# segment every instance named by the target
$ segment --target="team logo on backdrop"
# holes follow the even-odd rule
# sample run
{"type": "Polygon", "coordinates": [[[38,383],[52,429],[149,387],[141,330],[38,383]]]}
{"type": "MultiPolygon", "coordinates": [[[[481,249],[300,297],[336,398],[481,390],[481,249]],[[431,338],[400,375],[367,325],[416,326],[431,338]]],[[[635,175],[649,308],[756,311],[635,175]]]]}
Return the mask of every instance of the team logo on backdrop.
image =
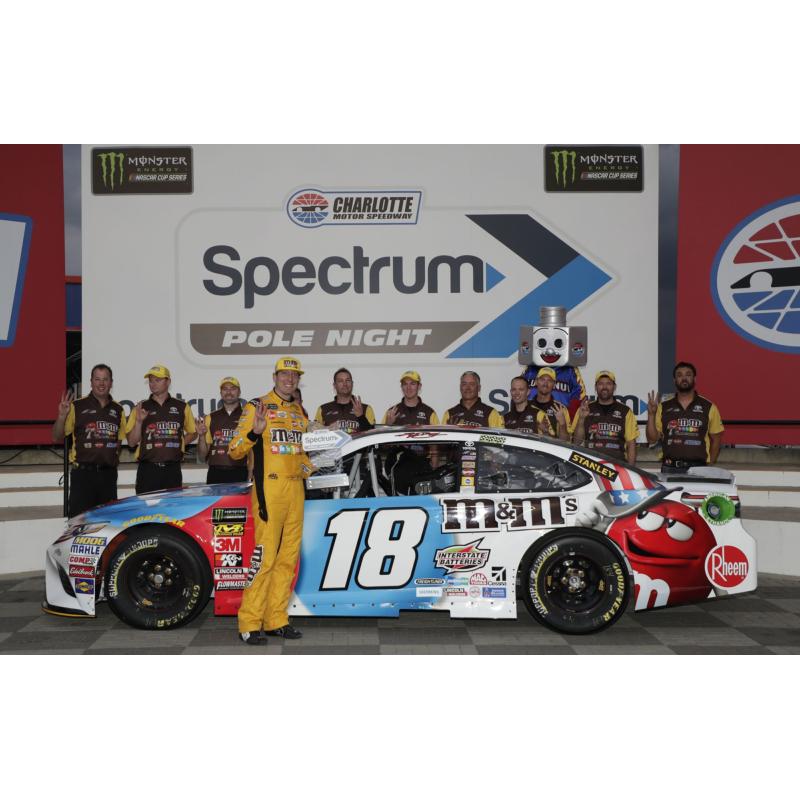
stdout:
{"type": "Polygon", "coordinates": [[[796,353],[800,352],[800,197],[791,197],[762,208],[741,222],[732,230],[719,250],[712,269],[711,290],[716,307],[723,319],[735,332],[752,343],[768,349],[796,353]]]}
{"type": "Polygon", "coordinates": [[[15,338],[29,249],[33,221],[30,217],[0,213],[0,348],[12,346],[15,338]]]}
{"type": "Polygon", "coordinates": [[[92,180],[92,193],[96,195],[125,194],[174,194],[193,193],[193,175],[192,148],[187,147],[171,148],[113,148],[93,148],[91,158],[92,180]]]}
{"type": "Polygon", "coordinates": [[[324,225],[356,225],[417,224],[422,196],[422,191],[390,190],[329,191],[314,189],[303,189],[292,194],[287,204],[287,212],[290,220],[301,227],[312,228],[324,225]]]}

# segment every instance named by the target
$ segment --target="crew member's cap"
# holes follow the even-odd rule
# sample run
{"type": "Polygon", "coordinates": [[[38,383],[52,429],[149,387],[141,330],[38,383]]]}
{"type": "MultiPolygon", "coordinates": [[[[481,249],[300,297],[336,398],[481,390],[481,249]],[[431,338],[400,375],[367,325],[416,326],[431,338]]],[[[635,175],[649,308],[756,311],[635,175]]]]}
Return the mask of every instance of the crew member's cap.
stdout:
{"type": "Polygon", "coordinates": [[[551,377],[555,382],[556,378],[556,374],[555,370],[549,367],[540,368],[537,374],[537,378],[543,376],[547,376],[551,377]]]}
{"type": "Polygon", "coordinates": [[[151,376],[158,378],[171,378],[170,372],[168,368],[163,365],[157,364],[152,367],[145,373],[144,377],[147,378],[151,376]]]}
{"type": "Polygon", "coordinates": [[[294,371],[301,375],[304,374],[299,360],[289,357],[282,357],[276,363],[274,372],[285,371],[294,371]]]}
{"type": "Polygon", "coordinates": [[[400,382],[406,379],[410,379],[418,383],[421,383],[421,379],[420,375],[417,371],[411,370],[407,370],[401,375],[400,382]]]}
{"type": "Polygon", "coordinates": [[[616,380],[614,372],[607,370],[601,370],[596,374],[595,379],[596,384],[601,378],[606,377],[610,379],[614,383],[616,383],[616,380]]]}
{"type": "Polygon", "coordinates": [[[220,388],[227,383],[227,384],[231,384],[235,387],[241,389],[240,383],[236,378],[231,376],[228,376],[221,379],[220,384],[220,388]]]}

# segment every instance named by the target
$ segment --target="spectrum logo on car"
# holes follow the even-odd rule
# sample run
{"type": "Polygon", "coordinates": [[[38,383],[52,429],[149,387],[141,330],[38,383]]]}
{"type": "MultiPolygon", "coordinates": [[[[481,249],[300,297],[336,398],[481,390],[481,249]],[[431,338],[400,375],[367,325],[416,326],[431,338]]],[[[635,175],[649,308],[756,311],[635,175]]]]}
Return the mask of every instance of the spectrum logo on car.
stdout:
{"type": "Polygon", "coordinates": [[[293,193],[287,203],[287,212],[290,220],[301,227],[314,228],[324,225],[358,225],[417,224],[422,196],[422,191],[392,190],[329,191],[306,188],[293,193]]]}

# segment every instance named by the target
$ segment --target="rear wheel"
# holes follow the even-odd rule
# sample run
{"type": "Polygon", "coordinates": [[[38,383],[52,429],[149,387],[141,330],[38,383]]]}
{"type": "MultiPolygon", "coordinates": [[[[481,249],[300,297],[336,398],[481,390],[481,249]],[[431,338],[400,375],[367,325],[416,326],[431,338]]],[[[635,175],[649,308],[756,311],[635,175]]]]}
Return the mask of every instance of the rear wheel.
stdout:
{"type": "Polygon", "coordinates": [[[600,534],[589,530],[573,529],[548,536],[531,548],[521,563],[518,575],[520,593],[527,609],[536,620],[546,626],[563,633],[582,634],[597,632],[615,623],[625,610],[633,591],[632,579],[622,556],[612,543],[600,534]]]}
{"type": "Polygon", "coordinates": [[[174,532],[167,526],[148,526],[131,534],[113,554],[107,570],[106,595],[113,613],[126,623],[138,628],[153,629],[166,629],[178,627],[189,622],[201,612],[210,597],[213,582],[206,557],[195,543],[184,534],[174,532]]]}

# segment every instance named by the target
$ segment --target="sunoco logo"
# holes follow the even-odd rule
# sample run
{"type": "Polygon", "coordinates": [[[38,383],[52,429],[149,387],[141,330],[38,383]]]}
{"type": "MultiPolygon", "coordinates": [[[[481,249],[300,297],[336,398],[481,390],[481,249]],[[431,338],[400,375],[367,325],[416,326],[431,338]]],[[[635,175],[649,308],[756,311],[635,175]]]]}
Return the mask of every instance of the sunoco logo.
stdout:
{"type": "Polygon", "coordinates": [[[311,228],[326,225],[356,225],[417,224],[422,195],[422,191],[390,190],[335,191],[326,191],[315,189],[302,189],[291,196],[287,204],[287,212],[291,221],[302,227],[311,228]]]}
{"type": "Polygon", "coordinates": [[[800,305],[797,300],[800,289],[800,197],[794,196],[764,207],[738,224],[724,241],[715,259],[711,276],[711,289],[716,308],[725,322],[740,336],[761,347],[782,352],[800,353],[800,305]]]}
{"type": "Polygon", "coordinates": [[[746,579],[749,571],[749,563],[743,551],[737,547],[730,545],[721,545],[710,551],[706,559],[705,566],[706,575],[713,584],[721,588],[727,589],[737,586],[746,579]]]}
{"type": "Polygon", "coordinates": [[[555,150],[550,153],[553,160],[556,184],[566,187],[568,182],[574,183],[576,175],[576,165],[577,153],[573,150],[555,150]]]}

